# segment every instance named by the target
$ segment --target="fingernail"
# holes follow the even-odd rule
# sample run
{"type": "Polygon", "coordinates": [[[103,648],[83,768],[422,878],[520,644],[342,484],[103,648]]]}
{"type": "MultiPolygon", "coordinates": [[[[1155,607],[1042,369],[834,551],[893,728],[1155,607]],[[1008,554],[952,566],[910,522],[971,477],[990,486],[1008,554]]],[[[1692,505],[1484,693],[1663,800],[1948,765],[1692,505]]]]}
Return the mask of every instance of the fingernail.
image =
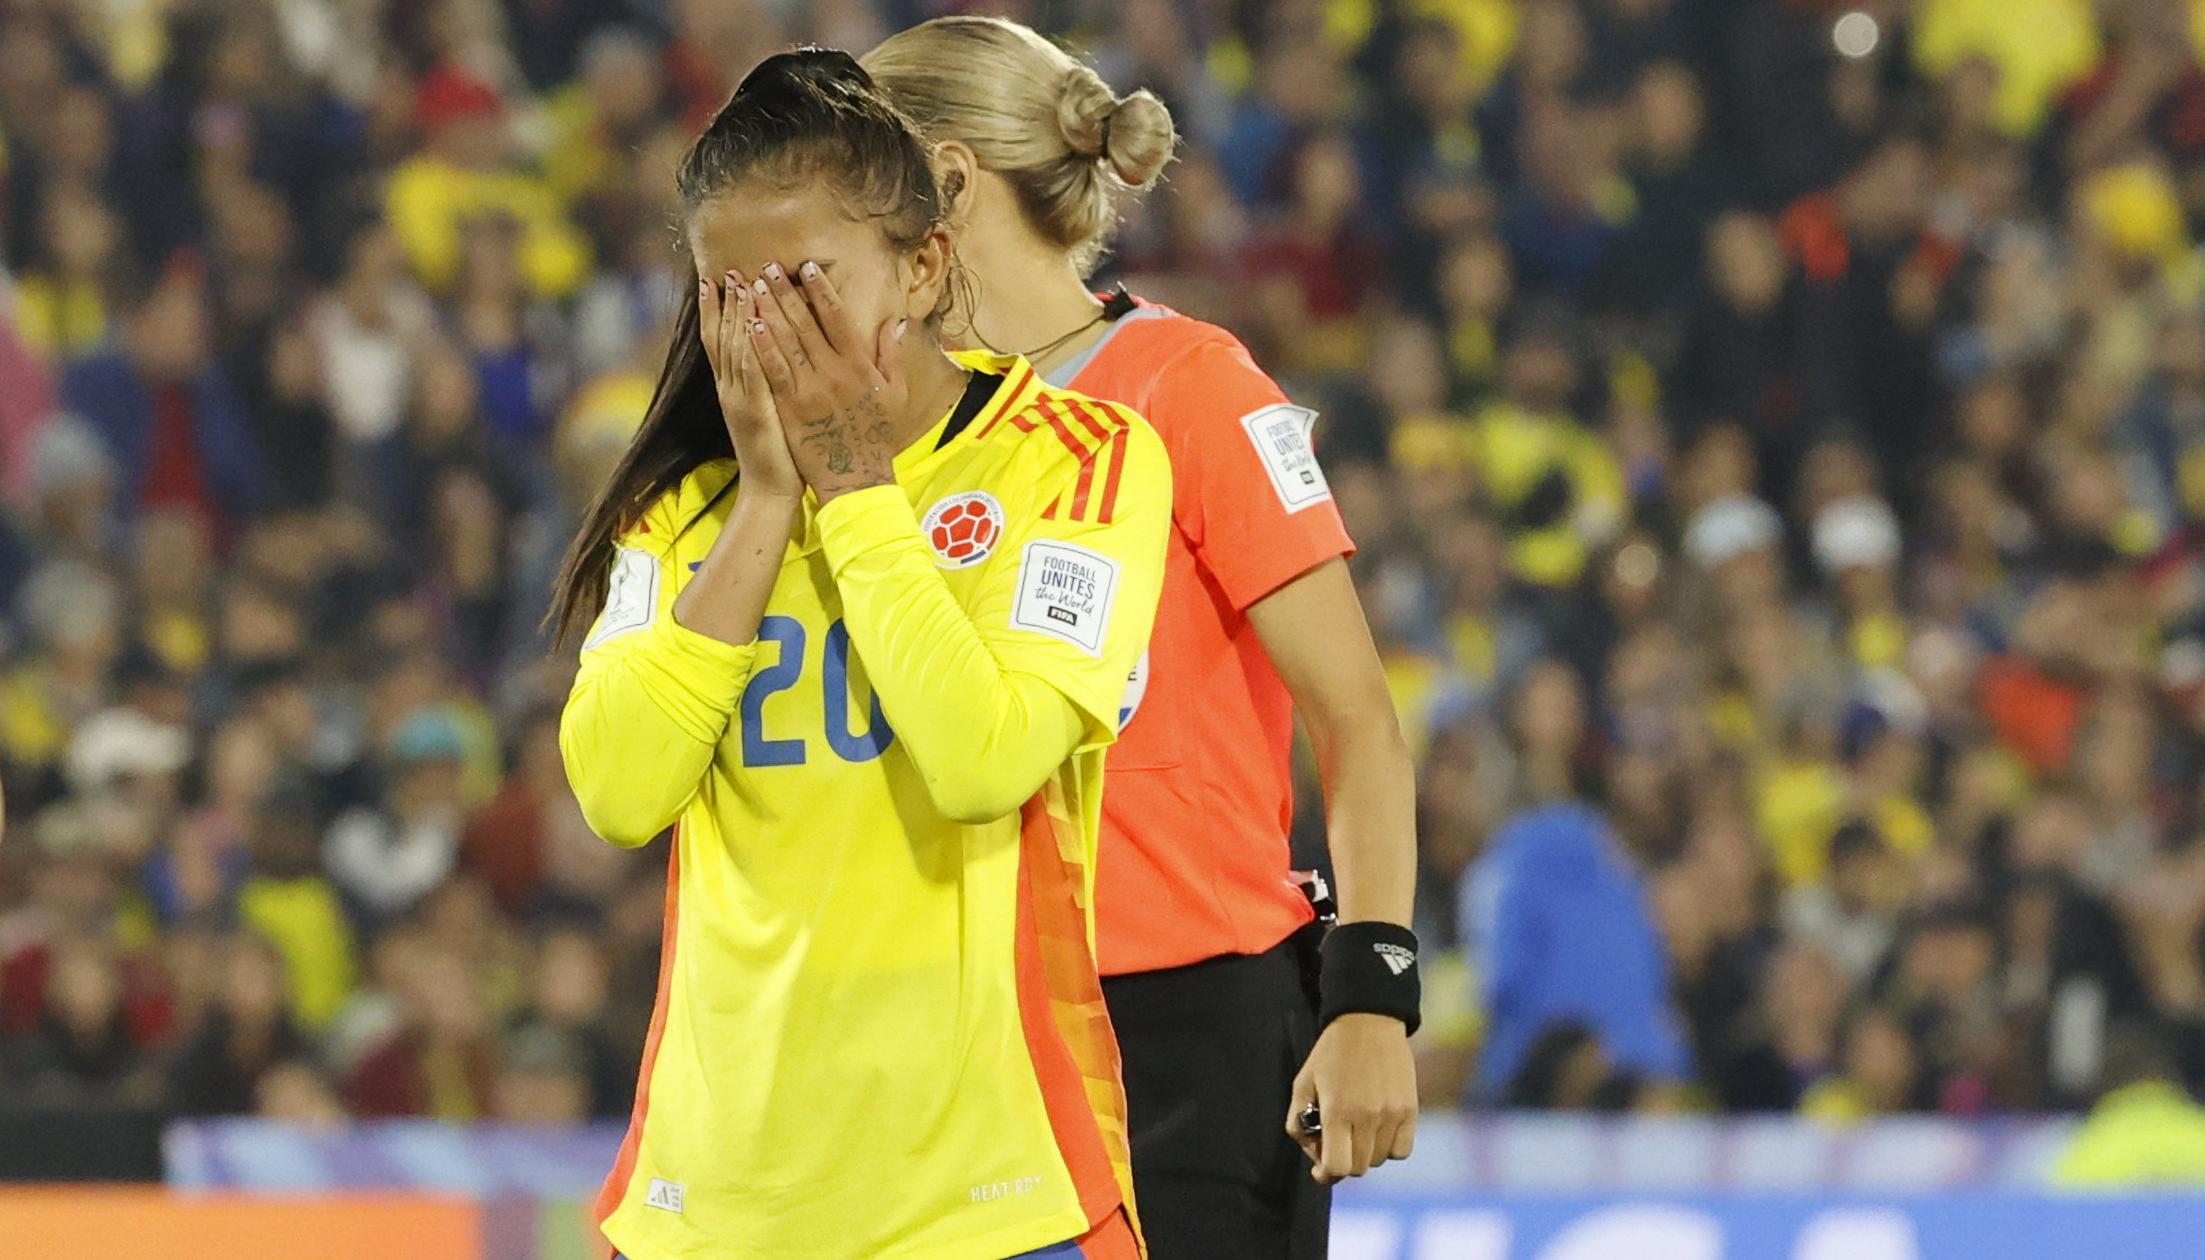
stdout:
{"type": "Polygon", "coordinates": [[[740,288],[740,281],[733,271],[730,271],[725,274],[725,284],[728,292],[733,293],[740,288]]]}
{"type": "Polygon", "coordinates": [[[900,341],[906,330],[908,323],[908,319],[903,319],[898,321],[895,329],[893,335],[894,340],[900,341]]]}
{"type": "Polygon", "coordinates": [[[763,277],[755,281],[754,287],[757,294],[763,295],[768,292],[768,286],[767,282],[763,277]]]}
{"type": "Polygon", "coordinates": [[[750,326],[750,331],[755,335],[763,335],[766,331],[766,327],[763,322],[754,320],[750,326]]]}
{"type": "Polygon", "coordinates": [[[808,280],[817,278],[821,272],[816,262],[808,260],[800,266],[800,272],[803,278],[808,280]]]}
{"type": "Polygon", "coordinates": [[[783,278],[783,272],[778,263],[768,263],[763,269],[766,276],[774,280],[779,280],[783,278]]]}

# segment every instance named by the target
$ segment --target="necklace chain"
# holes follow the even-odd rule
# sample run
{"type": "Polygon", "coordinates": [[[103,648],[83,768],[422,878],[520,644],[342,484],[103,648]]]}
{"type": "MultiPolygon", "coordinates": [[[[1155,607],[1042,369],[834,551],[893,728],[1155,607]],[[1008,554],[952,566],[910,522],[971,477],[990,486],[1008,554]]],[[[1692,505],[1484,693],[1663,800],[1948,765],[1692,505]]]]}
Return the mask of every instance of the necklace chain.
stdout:
{"type": "Polygon", "coordinates": [[[1032,362],[1057,349],[1075,337],[1104,322],[1108,315],[1107,309],[1099,311],[1090,319],[1057,338],[1031,351],[1024,352],[1019,356],[1032,362]]]}

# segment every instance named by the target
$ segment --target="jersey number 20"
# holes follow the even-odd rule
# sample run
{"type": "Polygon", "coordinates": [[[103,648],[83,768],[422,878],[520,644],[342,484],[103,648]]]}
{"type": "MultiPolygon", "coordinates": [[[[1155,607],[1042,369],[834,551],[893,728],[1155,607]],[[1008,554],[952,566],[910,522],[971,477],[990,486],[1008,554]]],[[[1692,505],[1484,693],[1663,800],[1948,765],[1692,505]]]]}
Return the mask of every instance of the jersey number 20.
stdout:
{"type": "MultiPolygon", "coordinates": [[[[802,765],[807,762],[808,746],[804,738],[768,738],[763,731],[763,707],[768,697],[797,686],[804,677],[808,634],[802,622],[786,616],[770,615],[763,618],[758,631],[759,641],[777,643],[780,655],[773,665],[754,672],[739,703],[743,765],[753,767],[802,765]]],[[[866,730],[854,733],[850,730],[848,665],[851,644],[845,623],[838,619],[826,631],[821,676],[825,739],[830,749],[844,761],[860,764],[877,758],[894,739],[877,695],[873,695],[866,730]]]]}

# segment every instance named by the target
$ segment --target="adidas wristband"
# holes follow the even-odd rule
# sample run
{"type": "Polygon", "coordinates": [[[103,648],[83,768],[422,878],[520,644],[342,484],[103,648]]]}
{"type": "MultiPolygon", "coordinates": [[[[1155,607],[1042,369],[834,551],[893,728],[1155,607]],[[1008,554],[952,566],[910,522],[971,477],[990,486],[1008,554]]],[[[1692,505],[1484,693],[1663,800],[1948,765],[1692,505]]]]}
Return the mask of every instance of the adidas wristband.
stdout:
{"type": "Polygon", "coordinates": [[[1341,1015],[1357,1012],[1397,1017],[1413,1035],[1420,1023],[1420,983],[1417,966],[1417,938],[1411,929],[1387,922],[1359,921],[1338,924],[1327,933],[1321,945],[1319,1031],[1341,1015]]]}

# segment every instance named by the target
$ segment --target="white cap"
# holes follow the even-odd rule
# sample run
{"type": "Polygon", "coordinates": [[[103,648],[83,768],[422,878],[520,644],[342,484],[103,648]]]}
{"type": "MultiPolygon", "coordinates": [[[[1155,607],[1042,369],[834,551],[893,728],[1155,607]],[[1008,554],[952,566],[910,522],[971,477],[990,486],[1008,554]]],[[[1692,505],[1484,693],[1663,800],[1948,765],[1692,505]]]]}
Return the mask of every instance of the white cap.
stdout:
{"type": "Polygon", "coordinates": [[[1775,546],[1782,537],[1782,523],[1775,510],[1756,498],[1743,494],[1727,496],[1710,503],[1693,516],[1685,535],[1685,551],[1693,562],[1704,567],[1713,567],[1749,552],[1775,546]]]}
{"type": "Polygon", "coordinates": [[[162,723],[134,710],[117,707],[93,715],[78,728],[65,756],[65,773],[72,787],[80,793],[96,793],[128,775],[170,773],[180,770],[190,759],[190,736],[184,728],[162,723]]]}
{"type": "Polygon", "coordinates": [[[1898,522],[1887,504],[1872,496],[1853,496],[1830,503],[1817,514],[1813,526],[1813,551],[1818,562],[1828,573],[1850,568],[1887,568],[1896,562],[1901,548],[1898,522]]]}
{"type": "Polygon", "coordinates": [[[114,462],[98,434],[85,421],[67,413],[53,413],[32,441],[28,455],[30,483],[41,499],[60,489],[88,480],[113,481],[114,462]]]}

